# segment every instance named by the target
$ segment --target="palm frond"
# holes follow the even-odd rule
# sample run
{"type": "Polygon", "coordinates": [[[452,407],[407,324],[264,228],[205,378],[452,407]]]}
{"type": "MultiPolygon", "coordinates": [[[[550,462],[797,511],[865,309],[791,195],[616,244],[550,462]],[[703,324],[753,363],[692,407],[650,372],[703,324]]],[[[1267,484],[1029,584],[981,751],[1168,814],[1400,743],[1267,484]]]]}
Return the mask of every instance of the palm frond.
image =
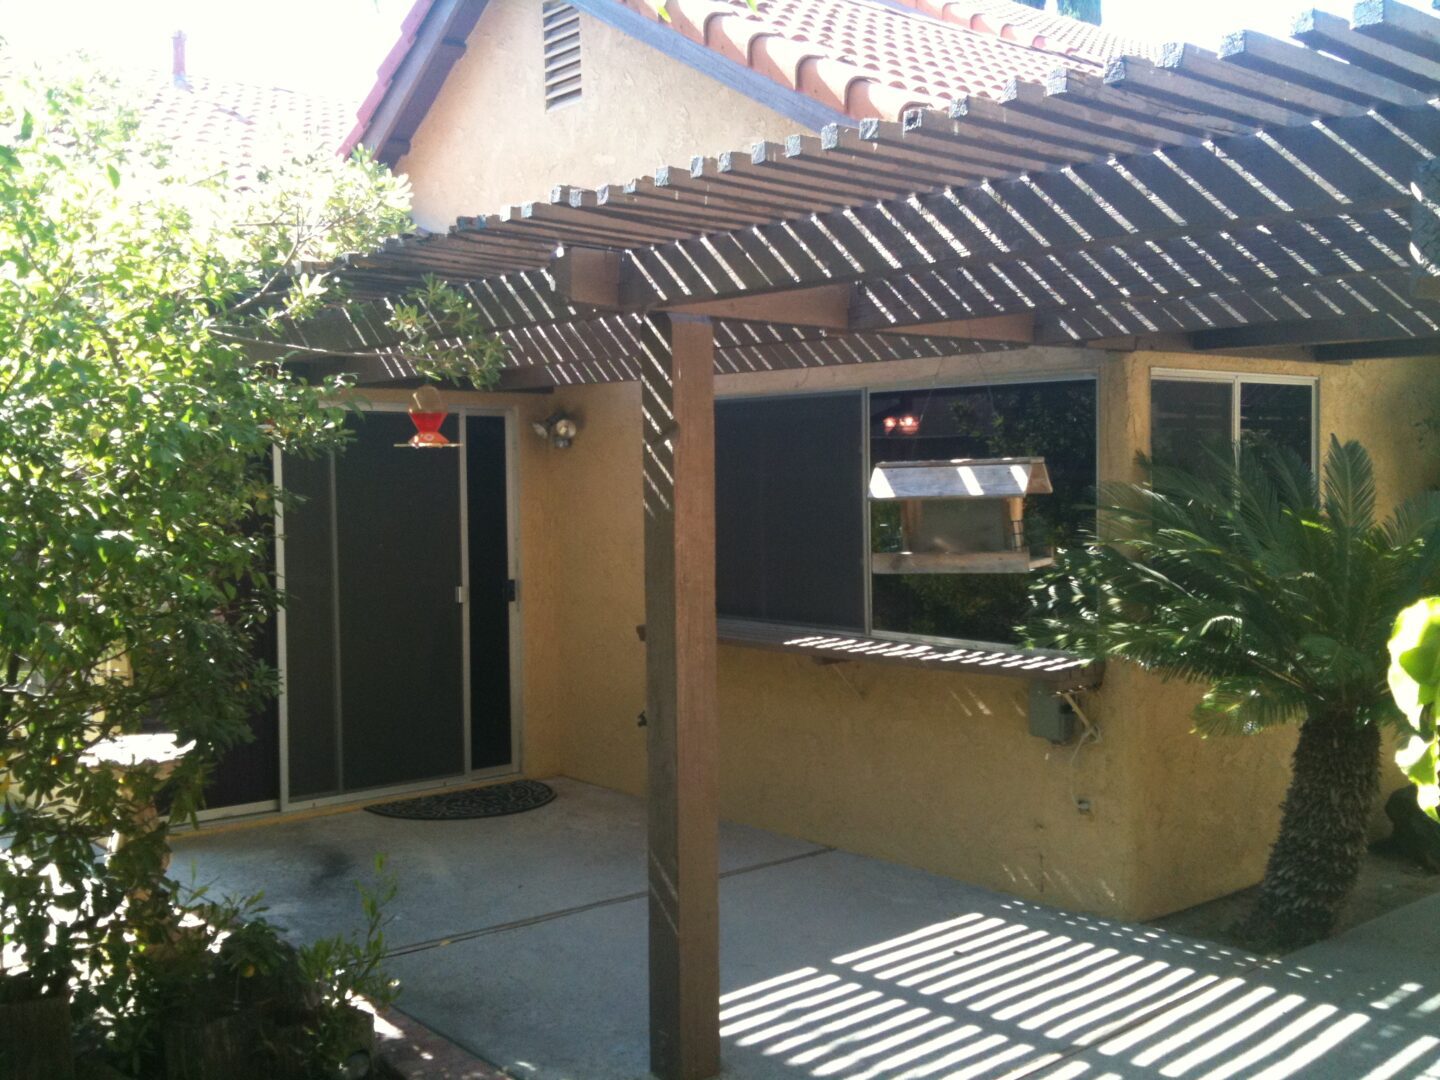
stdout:
{"type": "Polygon", "coordinates": [[[1337,436],[1332,435],[1324,466],[1324,509],[1330,525],[1338,532],[1357,535],[1373,528],[1375,524],[1376,490],[1372,464],[1368,454],[1359,443],[1353,440],[1341,444],[1337,436]]]}
{"type": "Polygon", "coordinates": [[[1255,730],[1288,720],[1307,708],[1341,702],[1363,713],[1384,696],[1385,646],[1391,618],[1424,584],[1440,590],[1440,497],[1414,501],[1381,526],[1375,522],[1376,489],[1371,461],[1360,444],[1332,440],[1321,483],[1293,453],[1264,446],[1241,446],[1234,455],[1218,455],[1202,475],[1152,467],[1148,484],[1105,485],[1100,494],[1096,531],[1088,544],[1059,552],[1054,566],[1037,584],[1028,636],[1033,643],[1129,660],[1151,670],[1212,687],[1196,719],[1205,730],[1255,730]]]}
{"type": "Polygon", "coordinates": [[[1251,734],[1292,722],[1301,715],[1308,703],[1301,695],[1279,691],[1272,687],[1259,685],[1247,680],[1229,678],[1218,680],[1205,695],[1194,714],[1197,732],[1205,736],[1251,734]]]}
{"type": "Polygon", "coordinates": [[[1417,541],[1430,541],[1440,536],[1440,491],[1431,490],[1412,497],[1400,505],[1384,526],[1385,534],[1390,544],[1398,547],[1417,541]]]}

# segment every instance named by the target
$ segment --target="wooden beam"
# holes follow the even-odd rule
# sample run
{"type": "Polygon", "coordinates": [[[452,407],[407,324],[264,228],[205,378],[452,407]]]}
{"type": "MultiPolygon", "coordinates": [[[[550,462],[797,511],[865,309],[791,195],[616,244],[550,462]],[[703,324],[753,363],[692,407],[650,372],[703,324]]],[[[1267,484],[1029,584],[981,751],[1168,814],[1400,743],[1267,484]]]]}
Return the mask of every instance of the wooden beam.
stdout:
{"type": "Polygon", "coordinates": [[[1432,60],[1440,60],[1440,26],[1432,15],[1395,0],[1358,0],[1354,7],[1351,22],[1353,29],[1359,33],[1432,60]]]}
{"type": "Polygon", "coordinates": [[[1347,363],[1354,360],[1392,358],[1425,357],[1440,358],[1440,337],[1421,338],[1318,345],[1311,350],[1315,361],[1330,363],[1347,363]]]}
{"type": "Polygon", "coordinates": [[[956,337],[974,340],[993,341],[1031,345],[1034,341],[1034,316],[1030,313],[1013,314],[907,325],[885,328],[884,333],[907,335],[956,337]]]}
{"type": "Polygon", "coordinates": [[[1094,339],[1084,342],[1085,347],[1100,350],[1127,352],[1179,352],[1192,351],[1193,346],[1188,335],[1183,333],[1161,333],[1157,334],[1136,334],[1094,339]]]}
{"type": "Polygon", "coordinates": [[[1411,183],[1412,205],[1410,211],[1411,237],[1410,256],[1414,269],[1412,279],[1412,291],[1415,296],[1428,299],[1440,298],[1440,168],[1433,160],[1414,169],[1411,183]]]}
{"type": "MultiPolygon", "coordinates": [[[[1412,198],[1403,183],[1431,147],[1440,146],[1440,112],[1419,108],[1393,110],[1383,118],[1356,114],[1327,122],[1323,131],[1311,124],[1224,139],[1212,145],[1171,147],[1162,160],[1151,154],[1135,154],[1015,180],[998,180],[988,188],[958,187],[878,204],[778,220],[725,234],[711,234],[627,252],[619,305],[626,310],[650,310],[684,295],[695,302],[849,282],[873,282],[963,268],[1081,254],[1105,259],[1118,245],[1142,257],[1148,245],[1325,219],[1407,209],[1412,198]],[[790,269],[785,275],[741,281],[749,265],[772,260],[790,269]],[[1368,164],[1334,149],[1336,139],[1355,148],[1368,164]],[[723,246],[734,250],[721,264],[715,253],[723,246]],[[1073,225],[1085,221],[1083,234],[1073,225]]],[[[920,143],[925,128],[907,129],[905,139],[920,143]]],[[[1221,69],[1247,75],[1242,69],[1216,60],[1221,69]]],[[[1151,72],[1160,85],[1173,73],[1151,72]]]]}
{"type": "Polygon", "coordinates": [[[846,329],[849,325],[849,307],[854,287],[846,284],[834,284],[780,293],[771,293],[741,298],[669,305],[665,310],[711,317],[778,323],[788,325],[846,329]]]}
{"type": "Polygon", "coordinates": [[[1379,342],[1393,340],[1412,340],[1419,337],[1433,338],[1436,332],[1428,319],[1411,318],[1416,328],[1411,332],[1394,316],[1387,313],[1330,319],[1315,319],[1240,326],[1195,332],[1190,337],[1196,350],[1217,352],[1282,346],[1355,344],[1365,348],[1376,348],[1379,342]]]}
{"type": "Polygon", "coordinates": [[[661,1080],[704,1080],[719,1073],[718,789],[714,481],[714,349],[711,322],[704,317],[659,314],[647,318],[642,383],[644,542],[647,684],[650,1047],[652,1072],[661,1080]]]}
{"type": "Polygon", "coordinates": [[[620,303],[620,283],[623,252],[612,249],[566,246],[552,259],[551,268],[558,296],[573,304],[580,304],[602,309],[617,309],[620,303]]]}
{"type": "Polygon", "coordinates": [[[361,142],[375,150],[378,159],[392,167],[409,149],[411,137],[430,107],[454,64],[465,51],[465,43],[489,0],[440,0],[426,15],[416,35],[415,41],[396,71],[380,102],[366,125],[361,142]]]}

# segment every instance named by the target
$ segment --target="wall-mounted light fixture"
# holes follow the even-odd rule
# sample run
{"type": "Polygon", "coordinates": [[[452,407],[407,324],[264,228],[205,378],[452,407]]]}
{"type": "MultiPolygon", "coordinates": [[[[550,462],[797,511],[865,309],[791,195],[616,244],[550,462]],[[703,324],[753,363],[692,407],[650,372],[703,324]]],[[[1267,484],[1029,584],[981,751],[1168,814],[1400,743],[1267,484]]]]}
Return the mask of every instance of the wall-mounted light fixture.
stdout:
{"type": "Polygon", "coordinates": [[[545,439],[553,446],[560,449],[569,447],[578,433],[578,426],[575,420],[563,411],[557,411],[542,421],[532,422],[532,429],[538,437],[545,439]]]}

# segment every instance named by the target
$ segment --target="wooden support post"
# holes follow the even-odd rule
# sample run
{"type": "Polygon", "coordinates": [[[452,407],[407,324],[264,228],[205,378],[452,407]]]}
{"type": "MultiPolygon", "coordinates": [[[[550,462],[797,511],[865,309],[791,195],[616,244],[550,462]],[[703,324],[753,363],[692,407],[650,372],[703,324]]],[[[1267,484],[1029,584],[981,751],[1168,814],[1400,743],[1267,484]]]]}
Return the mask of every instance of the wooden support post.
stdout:
{"type": "Polygon", "coordinates": [[[661,1080],[704,1080],[719,1073],[718,825],[714,483],[714,378],[712,329],[708,317],[658,314],[647,318],[647,355],[642,358],[645,607],[647,664],[649,963],[651,1070],[661,1080]]]}

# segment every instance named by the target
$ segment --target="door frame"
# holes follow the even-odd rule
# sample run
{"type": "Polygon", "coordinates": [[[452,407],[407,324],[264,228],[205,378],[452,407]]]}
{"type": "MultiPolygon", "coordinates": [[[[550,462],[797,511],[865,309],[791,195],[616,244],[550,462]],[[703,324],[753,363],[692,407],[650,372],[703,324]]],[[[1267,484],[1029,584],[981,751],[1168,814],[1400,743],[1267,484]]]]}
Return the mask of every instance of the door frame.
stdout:
{"type": "MultiPolygon", "coordinates": [[[[281,813],[380,799],[414,792],[469,785],[478,781],[523,773],[523,665],[522,614],[523,592],[519,537],[518,418],[514,407],[460,406],[446,410],[457,418],[462,445],[467,417],[498,417],[504,421],[507,555],[508,576],[516,582],[516,598],[508,604],[509,635],[511,763],[479,770],[471,768],[472,728],[470,611],[471,595],[469,544],[468,456],[462,450],[458,472],[461,555],[461,600],[463,703],[463,771],[435,778],[318,797],[292,799],[289,790],[289,743],[287,618],[284,606],[277,611],[277,644],[280,691],[278,696],[279,800],[200,811],[200,821],[277,811],[281,813]]],[[[284,509],[277,505],[275,516],[276,541],[275,568],[277,586],[284,589],[285,573],[284,509]]],[[[368,402],[358,406],[362,412],[407,412],[409,406],[398,402],[368,402]]],[[[277,447],[272,453],[275,486],[284,490],[283,459],[277,447]]]]}

